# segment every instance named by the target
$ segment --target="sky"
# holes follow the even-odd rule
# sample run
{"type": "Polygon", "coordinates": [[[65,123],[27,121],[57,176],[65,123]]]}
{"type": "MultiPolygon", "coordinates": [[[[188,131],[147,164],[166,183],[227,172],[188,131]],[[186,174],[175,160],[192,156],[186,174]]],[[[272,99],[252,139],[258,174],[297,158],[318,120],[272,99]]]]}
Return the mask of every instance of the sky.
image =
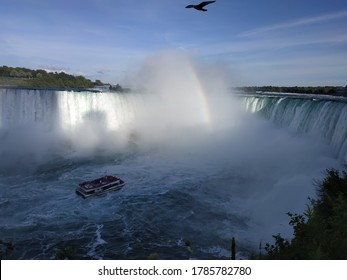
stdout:
{"type": "Polygon", "coordinates": [[[201,12],[194,9],[186,9],[185,5],[201,3],[199,0],[13,0],[0,0],[0,65],[64,72],[75,75],[83,75],[92,80],[98,79],[104,82],[126,84],[128,78],[147,58],[164,51],[171,50],[187,53],[197,60],[208,63],[221,63],[230,70],[230,83],[234,86],[261,86],[266,85],[289,86],[322,86],[326,85],[347,86],[347,0],[292,0],[288,1],[270,0],[219,0],[207,6],[208,12],[201,12]]]}

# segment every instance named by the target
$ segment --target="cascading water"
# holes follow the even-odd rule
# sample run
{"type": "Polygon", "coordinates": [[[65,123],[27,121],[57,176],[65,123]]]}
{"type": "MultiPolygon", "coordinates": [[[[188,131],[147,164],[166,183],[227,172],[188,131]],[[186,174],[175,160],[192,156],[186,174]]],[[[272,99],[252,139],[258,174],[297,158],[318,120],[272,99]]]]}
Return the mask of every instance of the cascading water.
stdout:
{"type": "Polygon", "coordinates": [[[0,100],[2,106],[0,108],[0,128],[6,129],[18,125],[45,124],[51,129],[60,129],[67,132],[71,132],[77,127],[88,121],[95,119],[96,121],[100,118],[105,118],[104,122],[109,130],[115,130],[120,128],[120,126],[125,125],[134,118],[134,110],[136,110],[136,102],[130,93],[125,99],[120,95],[112,93],[60,91],[44,90],[18,89],[1,89],[0,100]]]}
{"type": "Polygon", "coordinates": [[[249,96],[244,99],[246,108],[249,112],[256,113],[267,119],[272,121],[281,127],[286,127],[298,134],[307,134],[320,141],[327,143],[341,160],[347,161],[347,105],[346,100],[337,100],[317,98],[283,97],[249,96]]]}
{"type": "Polygon", "coordinates": [[[270,242],[273,234],[280,232],[285,236],[292,235],[286,212],[304,212],[308,196],[315,196],[312,180],[322,178],[325,168],[341,167],[328,146],[305,137],[297,137],[287,131],[244,111],[245,102],[251,112],[258,111],[278,122],[293,127],[299,132],[305,132],[313,125],[312,132],[322,128],[323,141],[328,134],[337,144],[344,135],[333,132],[343,125],[342,108],[338,118],[327,111],[332,106],[340,105],[322,101],[312,104],[302,100],[271,99],[250,97],[234,98],[223,93],[221,83],[206,84],[211,75],[203,76],[190,60],[180,57],[156,57],[149,66],[155,65],[146,80],[149,84],[153,76],[153,85],[146,93],[74,92],[48,90],[0,89],[0,240],[14,243],[15,249],[10,257],[24,259],[51,259],[69,251],[75,259],[144,259],[156,252],[161,259],[214,258],[226,259],[230,257],[231,238],[236,237],[239,258],[248,256],[248,252],[257,250],[259,242],[270,242]],[[75,188],[80,182],[106,174],[118,175],[127,183],[122,190],[83,200],[75,194],[75,188]],[[316,110],[327,121],[324,128],[316,122],[320,116],[309,116],[316,110]],[[190,240],[194,255],[184,245],[186,239],[190,240]],[[290,115],[288,119],[280,114],[281,110],[290,115]]]}
{"type": "Polygon", "coordinates": [[[112,144],[114,150],[127,144],[129,129],[121,133],[119,132],[128,127],[134,119],[137,111],[137,107],[141,101],[141,96],[129,93],[126,99],[120,95],[112,93],[59,91],[47,90],[15,89],[0,89],[0,136],[2,143],[0,150],[1,159],[0,164],[4,169],[10,165],[16,165],[28,160],[33,162],[42,160],[47,155],[53,155],[64,151],[86,152],[112,144]]]}

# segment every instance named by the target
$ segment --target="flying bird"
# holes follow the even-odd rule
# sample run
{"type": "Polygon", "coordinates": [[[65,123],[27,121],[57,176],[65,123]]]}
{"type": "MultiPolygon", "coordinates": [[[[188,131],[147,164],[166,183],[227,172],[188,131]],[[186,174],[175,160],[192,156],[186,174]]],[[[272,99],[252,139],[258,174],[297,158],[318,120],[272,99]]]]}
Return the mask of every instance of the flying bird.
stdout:
{"type": "Polygon", "coordinates": [[[188,8],[195,8],[196,10],[203,11],[207,11],[207,9],[204,9],[205,6],[212,3],[217,2],[215,1],[205,1],[203,2],[199,3],[201,4],[193,5],[189,5],[185,7],[188,8]]]}

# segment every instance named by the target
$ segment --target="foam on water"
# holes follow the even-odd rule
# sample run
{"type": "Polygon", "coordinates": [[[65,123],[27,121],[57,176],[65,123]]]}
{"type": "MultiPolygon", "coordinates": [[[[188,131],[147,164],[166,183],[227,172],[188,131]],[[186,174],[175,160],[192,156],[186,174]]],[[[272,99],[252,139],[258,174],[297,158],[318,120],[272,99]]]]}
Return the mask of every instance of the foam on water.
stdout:
{"type": "MultiPolygon", "coordinates": [[[[244,102],[227,94],[219,72],[212,67],[200,67],[181,55],[167,58],[166,54],[152,60],[144,66],[150,84],[136,93],[78,92],[0,89],[0,206],[0,240],[15,242],[15,258],[53,259],[59,248],[73,248],[77,258],[98,259],[145,259],[153,253],[158,253],[161,259],[192,258],[180,240],[190,240],[196,258],[227,258],[232,236],[237,239],[240,257],[257,248],[260,242],[271,241],[272,235],[280,232],[289,237],[291,233],[286,212],[304,212],[308,196],[315,196],[312,180],[324,177],[323,170],[341,165],[334,157],[333,149],[322,140],[313,142],[303,132],[300,137],[254,115],[244,112],[244,102]],[[122,190],[83,200],[75,194],[75,188],[80,182],[106,174],[117,174],[127,183],[122,190]],[[182,73],[175,75],[179,69],[180,60],[183,66],[182,73]]],[[[315,127],[313,131],[320,130],[313,120],[332,108],[330,103],[315,105],[284,99],[253,99],[249,97],[246,108],[266,114],[275,122],[279,120],[300,132],[301,128],[315,127]],[[315,111],[317,115],[307,118],[308,113],[315,111]],[[279,116],[281,111],[292,117],[279,116]]],[[[344,135],[334,133],[332,128],[343,126],[344,118],[340,117],[325,123],[322,135],[333,135],[332,143],[340,142],[344,135]]]]}
{"type": "Polygon", "coordinates": [[[88,249],[89,247],[89,252],[88,250],[87,255],[93,259],[103,259],[103,256],[99,256],[98,254],[99,252],[97,251],[99,246],[101,246],[108,243],[106,241],[102,239],[101,235],[103,227],[102,223],[101,225],[98,225],[97,223],[96,227],[95,236],[87,246],[88,249]]]}

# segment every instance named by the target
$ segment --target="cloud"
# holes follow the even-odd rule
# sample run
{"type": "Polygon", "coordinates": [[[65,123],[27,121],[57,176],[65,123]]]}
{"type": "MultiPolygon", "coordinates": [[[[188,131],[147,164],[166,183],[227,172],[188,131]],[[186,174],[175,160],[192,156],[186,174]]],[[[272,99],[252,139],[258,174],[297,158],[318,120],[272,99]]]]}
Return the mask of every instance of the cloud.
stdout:
{"type": "Polygon", "coordinates": [[[285,29],[302,26],[306,25],[319,23],[321,22],[333,20],[345,17],[347,17],[347,11],[339,11],[341,12],[332,13],[318,16],[302,18],[287,22],[280,23],[253,29],[243,33],[240,35],[243,37],[253,36],[275,31],[279,31],[285,29]]]}
{"type": "Polygon", "coordinates": [[[59,65],[40,65],[39,68],[44,70],[48,72],[58,72],[58,73],[62,72],[69,73],[70,69],[71,68],[61,66],[59,65]]]}
{"type": "Polygon", "coordinates": [[[112,72],[112,70],[110,69],[100,69],[96,70],[96,73],[104,75],[102,74],[106,74],[112,72]]]}
{"type": "Polygon", "coordinates": [[[306,33],[302,34],[282,34],[279,36],[265,36],[261,38],[251,38],[240,40],[236,40],[232,42],[227,41],[225,42],[214,43],[207,45],[202,49],[195,46],[190,47],[190,50],[192,50],[200,56],[223,57],[227,56],[235,60],[243,60],[246,58],[254,59],[256,57],[261,57],[262,54],[271,52],[275,50],[286,49],[291,49],[291,51],[299,48],[304,51],[304,47],[309,47],[313,45],[317,46],[347,44],[347,34],[340,34],[337,30],[337,33],[332,32],[328,33],[324,33],[321,31],[318,33],[312,32],[309,34],[306,33]]]}
{"type": "MultiPolygon", "coordinates": [[[[23,35],[23,36],[7,34],[5,38],[7,47],[0,50],[0,54],[12,58],[2,63],[6,64],[13,65],[14,59],[21,61],[21,66],[32,68],[43,68],[49,71],[62,71],[72,73],[76,73],[80,71],[86,72],[97,73],[97,79],[101,78],[101,75],[109,75],[115,71],[126,71],[135,64],[142,60],[147,55],[148,51],[135,46],[108,46],[98,42],[93,42],[86,44],[73,41],[69,41],[64,38],[56,38],[51,40],[39,35],[33,36],[23,35]]],[[[113,74],[117,76],[124,76],[120,74],[113,74]]],[[[110,80],[113,75],[106,78],[110,80]]]]}

